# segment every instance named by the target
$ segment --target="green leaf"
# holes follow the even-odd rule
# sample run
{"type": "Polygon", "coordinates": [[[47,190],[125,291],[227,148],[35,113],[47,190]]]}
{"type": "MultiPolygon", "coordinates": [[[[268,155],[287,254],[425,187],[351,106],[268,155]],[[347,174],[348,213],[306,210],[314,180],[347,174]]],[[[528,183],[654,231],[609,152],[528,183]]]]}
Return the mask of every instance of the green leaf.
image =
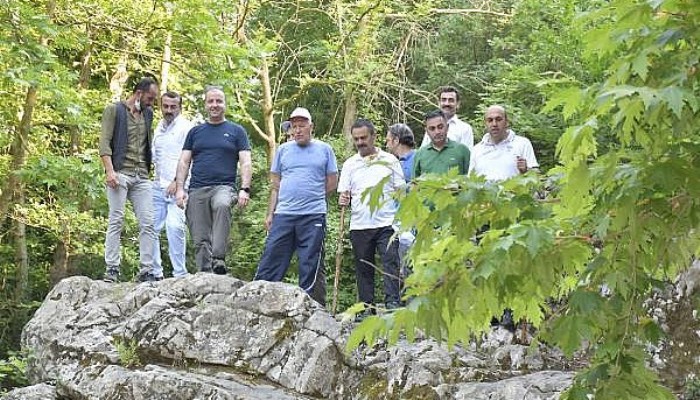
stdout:
{"type": "Polygon", "coordinates": [[[685,94],[684,91],[677,87],[673,86],[670,86],[663,89],[659,92],[661,98],[667,102],[668,107],[672,110],[676,117],[681,118],[684,99],[685,94]]]}

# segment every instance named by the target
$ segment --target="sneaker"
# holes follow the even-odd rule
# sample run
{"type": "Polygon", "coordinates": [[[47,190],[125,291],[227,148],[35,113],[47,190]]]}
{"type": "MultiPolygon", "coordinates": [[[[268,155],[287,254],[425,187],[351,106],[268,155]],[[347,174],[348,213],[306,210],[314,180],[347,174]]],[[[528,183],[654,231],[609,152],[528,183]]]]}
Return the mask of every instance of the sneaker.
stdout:
{"type": "Polygon", "coordinates": [[[136,276],[136,280],[139,282],[152,282],[158,280],[151,272],[141,272],[136,276]]]}
{"type": "Polygon", "coordinates": [[[512,333],[516,332],[515,331],[515,324],[513,320],[512,312],[513,311],[509,309],[505,309],[502,317],[500,323],[501,326],[506,329],[512,333]]]}
{"type": "Polygon", "coordinates": [[[357,314],[355,316],[355,322],[359,322],[358,323],[363,321],[367,318],[371,316],[376,315],[376,309],[374,305],[367,305],[365,309],[357,314]]]}
{"type": "Polygon", "coordinates": [[[386,302],[386,310],[389,311],[395,310],[402,307],[401,303],[396,301],[386,302]]]}
{"type": "Polygon", "coordinates": [[[105,273],[103,277],[103,281],[113,283],[115,283],[119,281],[119,267],[112,266],[108,266],[105,273]]]}
{"type": "Polygon", "coordinates": [[[229,272],[225,264],[224,260],[217,259],[212,261],[213,269],[213,273],[219,275],[225,275],[229,272]]]}

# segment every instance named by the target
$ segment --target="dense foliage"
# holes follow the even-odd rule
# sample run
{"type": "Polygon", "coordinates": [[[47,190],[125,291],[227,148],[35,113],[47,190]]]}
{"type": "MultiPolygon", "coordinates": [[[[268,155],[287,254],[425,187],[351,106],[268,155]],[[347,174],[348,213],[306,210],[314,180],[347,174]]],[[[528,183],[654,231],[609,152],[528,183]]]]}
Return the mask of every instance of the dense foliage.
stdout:
{"type": "MultiPolygon", "coordinates": [[[[353,153],[346,136],[348,124],[358,116],[370,117],[382,130],[394,122],[408,122],[420,140],[422,113],[436,107],[434,88],[448,83],[462,90],[461,116],[482,132],[481,112],[488,105],[501,102],[509,108],[514,129],[532,139],[546,177],[529,174],[500,185],[453,176],[423,182],[402,200],[401,217],[404,226],[417,226],[420,235],[412,253],[416,273],[410,279],[409,293],[416,300],[391,318],[371,319],[353,336],[354,344],[386,334],[393,340],[417,327],[452,343],[468,340],[471,334],[486,329],[490,318],[507,306],[542,329],[541,338],[571,354],[587,342],[594,355],[592,367],[580,375],[569,397],[581,398],[594,391],[597,398],[668,398],[644,366],[643,344],[658,337],[659,328],[642,314],[641,301],[658,282],[672,278],[696,249],[698,140],[693,129],[697,124],[697,74],[700,7],[694,0],[466,0],[302,1],[183,0],[168,2],[33,0],[0,0],[0,133],[0,220],[0,360],[1,385],[21,384],[21,357],[16,357],[20,329],[54,283],[69,274],[102,275],[106,210],[102,169],[96,151],[101,111],[112,99],[127,97],[133,77],[154,74],[163,87],[185,94],[185,112],[192,117],[202,115],[202,86],[221,83],[228,94],[229,118],[243,122],[254,142],[254,201],[245,212],[236,211],[229,262],[236,277],[252,278],[264,241],[263,217],[267,201],[267,164],[280,139],[275,127],[292,108],[301,104],[313,111],[316,136],[333,143],[340,163],[353,153]],[[550,195],[545,203],[532,197],[545,177],[550,195]],[[566,307],[550,315],[549,300],[565,298],[566,307]],[[475,231],[487,223],[491,228],[478,243],[472,239],[475,231]]],[[[349,244],[339,233],[337,202],[332,198],[326,249],[326,270],[331,284],[337,243],[345,245],[340,295],[341,310],[355,302],[355,287],[349,244]]],[[[135,220],[129,212],[122,245],[124,272],[133,275],[138,263],[135,220]]]]}
{"type": "Polygon", "coordinates": [[[674,398],[647,367],[645,346],[658,341],[663,332],[642,306],[651,293],[687,267],[699,244],[697,233],[700,220],[698,166],[698,79],[697,75],[700,5],[692,1],[642,1],[616,0],[606,7],[590,11],[576,21],[586,31],[585,58],[604,67],[602,80],[592,83],[570,76],[548,82],[557,88],[544,111],[559,109],[569,126],[561,137],[556,148],[560,165],[550,170],[547,176],[556,188],[544,202],[532,197],[540,183],[530,174],[497,184],[454,176],[423,182],[401,202],[401,222],[419,229],[413,256],[416,274],[409,280],[411,294],[416,298],[407,309],[388,317],[371,319],[355,332],[350,347],[384,334],[395,340],[403,329],[410,338],[417,327],[449,342],[468,342],[474,333],[484,332],[491,317],[507,306],[542,330],[538,338],[561,348],[569,356],[580,349],[591,352],[591,365],[579,374],[565,398],[576,399],[647,399],[674,398]],[[490,228],[478,242],[472,238],[477,229],[488,224],[490,228]],[[565,305],[553,311],[549,304],[552,300],[565,305]],[[434,211],[424,205],[429,201],[435,204],[434,211]]]}

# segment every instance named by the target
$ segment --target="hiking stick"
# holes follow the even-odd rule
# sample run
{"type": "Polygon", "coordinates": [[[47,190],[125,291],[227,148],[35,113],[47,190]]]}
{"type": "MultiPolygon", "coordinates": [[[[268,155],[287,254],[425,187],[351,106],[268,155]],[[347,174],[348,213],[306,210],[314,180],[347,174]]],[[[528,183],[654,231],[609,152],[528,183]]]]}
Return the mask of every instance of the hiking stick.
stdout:
{"type": "Polygon", "coordinates": [[[339,278],[342,261],[343,249],[344,225],[345,213],[347,206],[341,206],[340,217],[340,221],[339,232],[336,251],[336,260],[334,282],[334,287],[332,307],[332,315],[336,315],[338,295],[339,278]]]}

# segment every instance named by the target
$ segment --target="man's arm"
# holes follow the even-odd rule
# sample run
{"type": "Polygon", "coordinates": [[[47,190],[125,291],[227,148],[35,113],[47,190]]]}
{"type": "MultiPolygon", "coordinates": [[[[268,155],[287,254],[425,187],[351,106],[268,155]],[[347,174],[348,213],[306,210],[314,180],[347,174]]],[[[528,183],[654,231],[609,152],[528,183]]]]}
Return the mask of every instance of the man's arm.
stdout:
{"type": "Polygon", "coordinates": [[[238,151],[241,179],[241,187],[239,191],[238,200],[238,207],[244,207],[248,204],[250,197],[250,193],[249,193],[252,177],[252,159],[250,150],[238,151]],[[248,190],[243,190],[243,188],[247,188],[248,190]]]}
{"type": "Polygon", "coordinates": [[[192,150],[182,150],[180,157],[178,161],[177,169],[176,174],[176,202],[179,207],[184,208],[185,202],[185,198],[184,183],[188,175],[192,157],[192,150]]]}
{"type": "Polygon", "coordinates": [[[274,173],[270,173],[270,195],[268,204],[268,208],[265,220],[265,228],[269,231],[276,206],[278,201],[278,197],[281,179],[280,175],[274,173]]]}
{"type": "Polygon", "coordinates": [[[421,173],[420,162],[419,152],[417,150],[414,155],[412,171],[412,180],[415,181],[415,179],[419,177],[421,173]]]}
{"type": "Polygon", "coordinates": [[[462,145],[464,146],[463,153],[462,162],[460,166],[460,174],[464,175],[468,174],[469,170],[470,162],[470,158],[471,154],[469,149],[468,149],[466,145],[462,145]]]}
{"type": "Polygon", "coordinates": [[[104,155],[100,157],[105,170],[106,176],[106,185],[112,188],[116,188],[119,183],[118,176],[114,170],[111,155],[104,155]]]}
{"type": "Polygon", "coordinates": [[[101,121],[101,132],[99,140],[99,152],[106,174],[106,179],[105,179],[107,186],[114,188],[119,184],[117,175],[114,170],[111,156],[113,150],[111,146],[116,117],[116,107],[113,105],[109,105],[104,109],[101,121]]]}
{"type": "Polygon", "coordinates": [[[337,187],[338,183],[338,177],[337,173],[334,173],[326,175],[325,184],[326,193],[327,195],[335,191],[337,187]]]}

